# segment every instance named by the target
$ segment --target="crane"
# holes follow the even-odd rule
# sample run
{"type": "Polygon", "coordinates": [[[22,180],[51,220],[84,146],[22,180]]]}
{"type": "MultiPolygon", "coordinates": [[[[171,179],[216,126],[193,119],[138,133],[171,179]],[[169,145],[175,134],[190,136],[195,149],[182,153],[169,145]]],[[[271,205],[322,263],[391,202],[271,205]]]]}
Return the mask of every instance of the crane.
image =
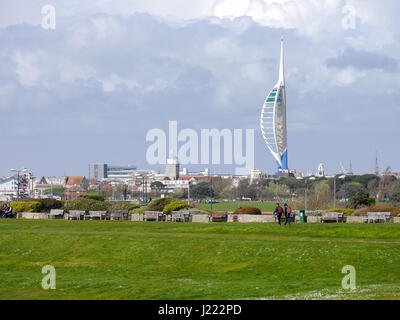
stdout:
{"type": "Polygon", "coordinates": [[[345,168],[344,167],[342,162],[340,162],[340,166],[343,174],[346,175],[347,175],[347,172],[345,168]]]}

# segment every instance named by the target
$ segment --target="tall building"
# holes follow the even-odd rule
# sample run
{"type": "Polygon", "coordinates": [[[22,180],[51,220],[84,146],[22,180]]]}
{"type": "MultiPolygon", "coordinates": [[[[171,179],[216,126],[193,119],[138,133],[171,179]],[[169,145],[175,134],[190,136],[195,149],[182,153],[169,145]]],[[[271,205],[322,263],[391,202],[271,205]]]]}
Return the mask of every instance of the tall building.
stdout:
{"type": "Polygon", "coordinates": [[[118,166],[105,164],[89,164],[89,179],[96,178],[96,180],[110,179],[123,180],[131,179],[135,173],[137,169],[137,167],[133,165],[122,166],[118,166]]]}
{"type": "Polygon", "coordinates": [[[101,180],[105,178],[107,178],[107,171],[108,167],[107,164],[89,164],[89,179],[93,179],[94,178],[97,180],[101,180]]]}
{"type": "Polygon", "coordinates": [[[263,136],[268,149],[276,160],[278,172],[288,172],[288,162],[287,139],[286,108],[286,96],[284,70],[284,49],[283,38],[281,41],[281,54],[280,59],[279,80],[269,93],[265,101],[262,109],[260,123],[263,136]]]}
{"type": "Polygon", "coordinates": [[[132,177],[135,173],[137,169],[137,167],[133,165],[122,166],[108,165],[107,168],[107,178],[110,179],[131,179],[132,177]]]}
{"type": "Polygon", "coordinates": [[[177,157],[170,155],[167,161],[165,175],[172,180],[177,180],[179,177],[179,165],[177,157]]]}

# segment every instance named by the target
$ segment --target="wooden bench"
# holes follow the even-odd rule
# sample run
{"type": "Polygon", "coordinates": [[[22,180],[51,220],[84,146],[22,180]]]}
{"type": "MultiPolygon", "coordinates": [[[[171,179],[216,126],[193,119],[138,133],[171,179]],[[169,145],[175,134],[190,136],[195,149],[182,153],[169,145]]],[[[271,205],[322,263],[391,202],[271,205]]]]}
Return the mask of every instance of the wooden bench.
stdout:
{"type": "Polygon", "coordinates": [[[143,216],[143,220],[146,221],[166,221],[166,215],[161,212],[153,211],[145,211],[143,216]]]}
{"type": "Polygon", "coordinates": [[[175,222],[190,222],[191,220],[191,214],[189,213],[179,212],[175,212],[173,213],[172,213],[170,221],[175,222]]]}
{"type": "Polygon", "coordinates": [[[86,219],[93,220],[97,220],[95,219],[102,220],[107,220],[108,217],[107,212],[108,211],[89,211],[89,214],[84,216],[84,220],[88,220],[86,219]]]}
{"type": "Polygon", "coordinates": [[[322,215],[322,223],[329,222],[335,222],[339,223],[340,222],[344,222],[344,213],[336,212],[323,212],[322,215]]]}
{"type": "Polygon", "coordinates": [[[212,213],[211,216],[211,222],[227,222],[228,220],[228,214],[226,213],[212,213]]]}
{"type": "Polygon", "coordinates": [[[368,212],[366,217],[363,217],[363,222],[370,223],[391,222],[390,221],[391,217],[391,213],[389,212],[368,212]]]}
{"type": "Polygon", "coordinates": [[[130,213],[126,210],[114,210],[116,211],[111,211],[110,216],[110,220],[117,220],[121,221],[124,220],[128,220],[129,214],[130,213]]]}
{"type": "Polygon", "coordinates": [[[60,209],[51,209],[49,214],[47,216],[48,219],[59,219],[63,218],[64,214],[64,210],[60,209]]]}
{"type": "Polygon", "coordinates": [[[75,220],[73,219],[79,220],[84,219],[85,213],[85,211],[75,210],[70,210],[66,217],[69,220],[75,220]]]}

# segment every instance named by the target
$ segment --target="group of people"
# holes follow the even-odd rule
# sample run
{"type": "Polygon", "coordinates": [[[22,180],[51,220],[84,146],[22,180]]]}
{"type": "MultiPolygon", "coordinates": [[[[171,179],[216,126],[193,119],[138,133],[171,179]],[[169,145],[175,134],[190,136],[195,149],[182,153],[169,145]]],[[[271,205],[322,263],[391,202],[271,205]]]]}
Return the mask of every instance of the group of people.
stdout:
{"type": "Polygon", "coordinates": [[[278,202],[274,212],[274,213],[277,219],[279,225],[281,225],[281,219],[284,214],[285,222],[284,226],[285,225],[289,224],[293,221],[294,223],[294,213],[291,208],[287,203],[284,204],[284,208],[282,208],[278,202]]]}
{"type": "Polygon", "coordinates": [[[0,210],[0,218],[14,218],[16,217],[16,213],[15,212],[12,208],[12,207],[7,204],[4,204],[2,208],[0,210]]]}

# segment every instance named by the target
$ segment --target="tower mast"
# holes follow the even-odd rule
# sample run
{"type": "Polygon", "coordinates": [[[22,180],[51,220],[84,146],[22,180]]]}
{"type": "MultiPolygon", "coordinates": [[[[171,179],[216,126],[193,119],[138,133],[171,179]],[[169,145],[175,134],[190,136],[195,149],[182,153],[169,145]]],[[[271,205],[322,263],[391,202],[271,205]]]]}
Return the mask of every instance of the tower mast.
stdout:
{"type": "Polygon", "coordinates": [[[281,86],[285,86],[285,82],[284,67],[284,41],[282,37],[281,40],[281,48],[280,65],[279,78],[279,82],[281,86]]]}

